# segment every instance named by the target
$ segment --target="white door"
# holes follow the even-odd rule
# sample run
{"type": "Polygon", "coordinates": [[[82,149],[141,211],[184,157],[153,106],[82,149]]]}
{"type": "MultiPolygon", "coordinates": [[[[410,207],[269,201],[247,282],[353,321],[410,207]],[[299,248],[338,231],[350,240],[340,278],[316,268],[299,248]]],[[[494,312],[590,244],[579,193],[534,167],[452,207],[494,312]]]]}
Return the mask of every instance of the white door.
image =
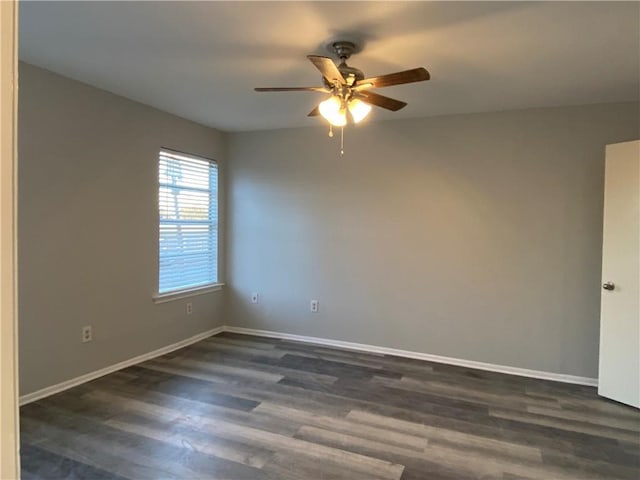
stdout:
{"type": "Polygon", "coordinates": [[[602,282],[599,372],[599,395],[640,408],[640,140],[606,146],[602,282]]]}

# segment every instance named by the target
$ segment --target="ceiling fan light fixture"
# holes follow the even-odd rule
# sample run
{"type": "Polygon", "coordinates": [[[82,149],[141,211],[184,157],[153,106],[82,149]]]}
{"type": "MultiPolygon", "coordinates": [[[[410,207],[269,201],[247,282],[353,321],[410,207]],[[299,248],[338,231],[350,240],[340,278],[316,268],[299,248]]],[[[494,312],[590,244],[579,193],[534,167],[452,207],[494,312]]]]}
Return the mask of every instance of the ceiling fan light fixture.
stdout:
{"type": "Polygon", "coordinates": [[[348,108],[350,112],[353,119],[354,123],[358,123],[366,117],[370,113],[372,106],[356,98],[353,99],[348,102],[348,108]]]}
{"type": "Polygon", "coordinates": [[[373,77],[366,77],[360,69],[347,65],[346,61],[350,58],[352,54],[360,51],[362,46],[361,42],[340,39],[327,44],[328,49],[338,60],[325,56],[311,54],[306,57],[322,75],[322,86],[316,87],[274,87],[254,88],[259,92],[307,91],[325,93],[329,93],[330,97],[326,99],[308,113],[308,117],[322,116],[329,124],[329,136],[333,137],[333,127],[343,128],[348,122],[358,124],[369,115],[373,105],[394,112],[406,107],[407,103],[372,92],[373,89],[424,81],[430,79],[430,73],[423,67],[410,69],[373,77]]]}
{"type": "Polygon", "coordinates": [[[324,101],[319,104],[319,112],[331,125],[339,127],[345,126],[347,122],[346,110],[341,99],[336,96],[331,96],[330,98],[324,101]]]}

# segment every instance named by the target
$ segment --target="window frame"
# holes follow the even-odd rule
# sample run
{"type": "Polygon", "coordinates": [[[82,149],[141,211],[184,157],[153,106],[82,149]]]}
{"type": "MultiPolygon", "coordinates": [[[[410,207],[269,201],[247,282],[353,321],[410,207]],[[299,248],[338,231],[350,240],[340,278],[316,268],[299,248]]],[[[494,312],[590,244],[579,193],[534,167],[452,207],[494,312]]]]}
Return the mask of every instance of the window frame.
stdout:
{"type": "Polygon", "coordinates": [[[152,296],[154,303],[162,303],[183,298],[204,294],[220,290],[225,284],[221,281],[220,256],[220,233],[221,227],[220,214],[221,210],[220,205],[220,164],[214,159],[177,150],[165,147],[161,147],[157,152],[156,161],[156,173],[155,200],[157,224],[155,241],[156,245],[156,277],[154,294],[152,296]],[[160,169],[160,159],[163,152],[170,154],[178,155],[207,162],[215,166],[217,172],[216,193],[215,191],[217,225],[216,230],[216,250],[215,254],[217,279],[213,282],[197,286],[172,290],[160,293],[160,228],[161,224],[160,203],[160,183],[159,179],[160,169]]]}

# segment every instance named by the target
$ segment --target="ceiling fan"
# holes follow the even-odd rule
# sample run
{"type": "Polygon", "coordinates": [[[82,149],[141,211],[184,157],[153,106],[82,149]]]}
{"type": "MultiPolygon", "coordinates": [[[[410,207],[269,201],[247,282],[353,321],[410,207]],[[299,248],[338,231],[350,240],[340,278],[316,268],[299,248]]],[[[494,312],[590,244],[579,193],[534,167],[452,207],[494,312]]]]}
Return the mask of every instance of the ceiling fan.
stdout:
{"type": "Polygon", "coordinates": [[[322,115],[331,125],[341,127],[347,124],[349,118],[355,123],[359,122],[369,114],[372,105],[393,111],[399,110],[405,107],[407,103],[372,92],[371,89],[429,80],[430,76],[427,70],[421,67],[366,79],[362,71],[346,64],[351,55],[359,51],[358,45],[350,41],[336,41],[328,44],[327,49],[334,52],[340,62],[337,66],[330,57],[314,55],[306,56],[323,75],[323,85],[318,87],[306,87],[254,88],[258,92],[310,91],[330,94],[330,97],[322,102],[310,112],[308,116],[322,115]]]}

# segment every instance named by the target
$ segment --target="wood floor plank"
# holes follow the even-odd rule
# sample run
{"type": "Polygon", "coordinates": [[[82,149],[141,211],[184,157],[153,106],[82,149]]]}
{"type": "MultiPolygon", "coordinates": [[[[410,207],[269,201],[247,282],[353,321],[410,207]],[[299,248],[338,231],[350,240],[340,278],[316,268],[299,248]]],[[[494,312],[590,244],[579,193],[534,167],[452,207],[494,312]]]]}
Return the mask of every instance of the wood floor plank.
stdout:
{"type": "Polygon", "coordinates": [[[218,418],[228,420],[240,425],[250,426],[273,433],[289,436],[293,436],[301,425],[293,421],[284,421],[267,417],[257,417],[248,412],[231,409],[193,400],[170,396],[155,392],[144,396],[144,401],[138,400],[135,392],[130,392],[97,390],[86,396],[96,407],[100,404],[118,405],[120,409],[118,416],[123,412],[145,414],[159,425],[163,425],[166,422],[178,423],[181,418],[186,416],[190,421],[189,425],[195,425],[198,418],[207,417],[210,421],[218,418]],[[181,413],[175,415],[176,411],[181,413]]]}
{"type": "Polygon", "coordinates": [[[569,454],[552,451],[543,451],[543,463],[562,468],[571,468],[572,471],[581,472],[598,475],[604,479],[638,480],[639,475],[640,459],[636,466],[615,465],[601,460],[596,460],[574,456],[569,454]]]}
{"type": "MultiPolygon", "coordinates": [[[[206,457],[187,449],[178,449],[135,435],[124,435],[117,430],[103,424],[99,425],[81,416],[68,416],[63,413],[46,422],[29,419],[24,422],[23,435],[26,442],[37,445],[55,454],[88,464],[94,467],[111,473],[115,476],[120,476],[132,479],[183,478],[210,478],[210,474],[223,466],[219,460],[206,457]]],[[[54,475],[45,478],[58,478],[54,475]]]]}
{"type": "MultiPolygon", "coordinates": [[[[590,413],[557,408],[541,407],[533,405],[528,405],[526,409],[528,413],[547,416],[565,420],[572,420],[605,427],[617,428],[633,432],[640,433],[640,418],[631,417],[622,419],[616,416],[606,414],[590,413]]],[[[640,439],[640,434],[635,438],[640,439]]]]}
{"type": "Polygon", "coordinates": [[[488,438],[502,440],[522,445],[527,445],[565,452],[575,452],[577,446],[588,446],[589,450],[577,453],[589,456],[603,457],[607,455],[605,447],[614,447],[616,452],[625,455],[614,440],[590,436],[573,432],[565,432],[567,436],[562,436],[563,431],[547,427],[542,427],[521,422],[499,419],[492,420],[489,416],[477,417],[455,418],[455,416],[427,414],[406,409],[371,403],[363,403],[359,408],[367,412],[417,423],[424,422],[425,425],[471,434],[488,438]]]}
{"type": "Polygon", "coordinates": [[[416,436],[406,433],[384,429],[369,425],[349,421],[343,418],[335,418],[308,413],[303,411],[266,402],[261,403],[253,412],[271,416],[285,420],[293,420],[305,426],[317,426],[338,433],[349,433],[364,439],[368,439],[381,442],[386,442],[387,445],[422,452],[426,443],[423,437],[416,436]]]}
{"type": "Polygon", "coordinates": [[[433,461],[442,463],[459,465],[462,470],[467,470],[485,476],[500,478],[506,473],[514,474],[534,479],[545,480],[549,479],[564,480],[573,480],[577,478],[584,480],[602,480],[601,473],[592,471],[572,468],[567,464],[562,467],[551,464],[494,456],[489,456],[484,453],[477,452],[467,449],[461,449],[429,442],[425,450],[426,457],[433,461]]]}
{"type": "Polygon", "coordinates": [[[267,362],[262,363],[261,359],[265,357],[255,356],[251,358],[249,362],[238,361],[234,363],[245,368],[252,368],[257,370],[276,374],[285,377],[303,381],[312,381],[321,384],[332,384],[339,378],[335,376],[312,372],[308,372],[303,370],[293,369],[267,362]]]}
{"type": "Polygon", "coordinates": [[[600,397],[594,395],[590,398],[577,400],[573,399],[561,398],[558,399],[559,406],[564,410],[576,412],[583,412],[587,414],[601,415],[605,415],[623,420],[638,421],[638,409],[612,401],[608,401],[600,397]]]}
{"type": "Polygon", "coordinates": [[[265,449],[250,449],[237,442],[222,441],[209,435],[205,437],[196,430],[185,428],[174,428],[169,430],[161,423],[156,422],[157,428],[140,425],[140,422],[131,421],[132,415],[122,418],[108,420],[106,424],[119,430],[142,436],[180,447],[187,446],[195,451],[216,457],[225,459],[252,467],[261,468],[271,457],[272,452],[265,449]]]}
{"type": "Polygon", "coordinates": [[[420,452],[389,446],[384,443],[346,434],[337,433],[319,428],[305,426],[296,434],[296,438],[301,438],[311,442],[325,445],[334,448],[344,449],[352,452],[370,456],[374,456],[405,465],[402,478],[444,478],[451,479],[480,478],[473,473],[463,468],[458,468],[454,464],[438,463],[429,458],[425,457],[424,450],[420,452]],[[405,475],[407,468],[411,473],[405,475]],[[419,477],[415,476],[420,473],[419,477]]]}
{"type": "Polygon", "coordinates": [[[381,368],[365,367],[333,360],[327,360],[320,358],[314,358],[286,353],[277,363],[277,365],[295,369],[335,376],[341,378],[347,378],[368,379],[375,375],[380,376],[386,376],[394,378],[400,378],[402,374],[381,368]]]}
{"type": "Polygon", "coordinates": [[[400,464],[412,463],[407,459],[421,460],[424,455],[424,448],[420,450],[414,450],[387,444],[387,443],[363,437],[359,435],[351,435],[321,428],[310,426],[303,426],[295,436],[296,438],[311,442],[328,446],[334,448],[344,449],[361,454],[381,458],[385,458],[400,464]]]}
{"type": "Polygon", "coordinates": [[[593,480],[628,480],[640,478],[640,411],[599,398],[594,388],[526,378],[386,355],[225,332],[171,353],[100,378],[21,408],[22,458],[23,478],[37,480],[67,478],[253,480],[489,480],[593,480]]]}
{"type": "Polygon", "coordinates": [[[220,363],[215,363],[195,360],[179,356],[166,361],[158,358],[157,363],[195,369],[221,375],[234,381],[241,379],[249,379],[276,383],[285,376],[281,374],[275,374],[257,369],[253,369],[220,363]]]}
{"type": "Polygon", "coordinates": [[[246,334],[231,332],[223,332],[219,334],[208,338],[207,340],[212,341],[217,341],[221,339],[231,339],[242,340],[255,341],[259,342],[263,345],[278,345],[286,341],[279,338],[262,336],[258,336],[246,334]]]}
{"type": "Polygon", "coordinates": [[[260,355],[275,358],[282,358],[286,353],[285,351],[272,349],[265,349],[255,348],[251,346],[244,345],[242,346],[225,342],[207,341],[206,340],[188,348],[198,349],[206,351],[222,353],[227,352],[231,354],[260,355]]]}
{"type": "MultiPolygon", "coordinates": [[[[204,402],[245,411],[249,411],[260,403],[254,400],[222,393],[221,389],[214,391],[214,386],[212,380],[205,379],[205,375],[189,372],[189,376],[182,374],[185,372],[181,369],[145,364],[135,368],[141,368],[147,371],[146,376],[151,369],[157,374],[166,374],[158,376],[164,380],[154,382],[149,387],[155,390],[190,399],[199,400],[204,402]]],[[[226,383],[221,385],[226,389],[226,383]]]]}
{"type": "MultiPolygon", "coordinates": [[[[221,437],[241,441],[262,448],[268,448],[280,452],[288,452],[344,466],[348,469],[352,469],[365,473],[374,473],[389,479],[399,479],[402,472],[403,466],[341,450],[335,449],[258,429],[237,424],[219,419],[212,420],[207,417],[193,417],[183,417],[186,424],[207,429],[211,433],[221,437]]],[[[180,415],[179,411],[168,409],[164,409],[163,415],[175,417],[180,415]]],[[[116,420],[107,420],[105,424],[110,425],[118,424],[116,420]]]]}
{"type": "Polygon", "coordinates": [[[371,403],[415,411],[423,413],[454,417],[454,418],[483,416],[488,417],[488,407],[459,400],[451,400],[447,398],[435,395],[430,395],[418,392],[409,392],[393,388],[376,386],[368,379],[364,380],[352,379],[338,379],[334,384],[327,386],[320,386],[305,382],[293,380],[285,377],[279,384],[298,388],[310,391],[317,391],[327,395],[352,401],[355,409],[359,403],[371,403]]]}
{"type": "Polygon", "coordinates": [[[491,416],[524,422],[531,424],[553,427],[571,432],[579,432],[595,436],[619,440],[627,442],[632,442],[637,441],[639,437],[638,433],[630,430],[604,426],[588,422],[555,416],[515,411],[501,408],[493,408],[488,412],[491,416]]]}
{"type": "Polygon", "coordinates": [[[463,400],[487,406],[507,406],[512,409],[517,409],[525,411],[530,406],[538,406],[541,408],[547,407],[548,408],[559,407],[559,403],[552,399],[532,397],[525,394],[511,393],[499,393],[487,392],[467,386],[461,386],[441,381],[437,381],[429,379],[421,380],[411,377],[404,376],[399,380],[395,380],[384,378],[374,377],[374,381],[379,384],[409,391],[421,392],[434,394],[448,398],[463,400]]]}
{"type": "Polygon", "coordinates": [[[538,448],[471,434],[443,428],[439,428],[434,426],[399,420],[356,410],[352,410],[346,418],[353,421],[384,428],[390,431],[403,431],[426,439],[432,444],[438,444],[452,446],[485,453],[490,455],[505,456],[510,458],[534,461],[542,461],[542,451],[538,448]]]}
{"type": "MultiPolygon", "coordinates": [[[[344,452],[336,451],[267,431],[207,416],[193,415],[183,415],[181,411],[166,407],[152,406],[144,402],[130,400],[126,403],[129,409],[155,417],[159,421],[175,422],[181,420],[185,425],[200,429],[206,429],[219,437],[242,441],[261,448],[290,451],[297,454],[314,458],[323,458],[328,461],[346,466],[365,473],[375,471],[384,473],[384,478],[399,478],[402,470],[401,466],[392,465],[386,462],[354,455],[344,452]]],[[[141,427],[129,427],[118,420],[111,419],[104,421],[106,425],[124,430],[128,428],[136,430],[131,432],[149,436],[155,433],[147,431],[141,427]]],[[[109,399],[116,401],[113,397],[109,399]]]]}
{"type": "MultiPolygon", "coordinates": [[[[354,405],[341,398],[327,396],[315,391],[305,390],[284,385],[279,382],[275,384],[255,381],[251,382],[243,382],[239,381],[234,384],[221,384],[209,383],[208,388],[211,393],[221,393],[251,400],[256,402],[267,401],[278,402],[299,408],[303,408],[318,412],[338,415],[347,413],[354,405]]],[[[141,373],[142,377],[151,375],[152,379],[140,379],[135,382],[150,390],[177,396],[185,397],[187,393],[183,393],[179,383],[168,383],[171,377],[164,373],[151,370],[146,370],[139,367],[130,367],[149,374],[141,373]]],[[[320,383],[313,379],[311,383],[316,385],[320,383]]]]}
{"type": "Polygon", "coordinates": [[[308,458],[304,456],[276,453],[273,458],[263,469],[269,480],[385,480],[385,476],[380,476],[370,472],[364,473],[358,471],[308,458]]]}
{"type": "Polygon", "coordinates": [[[106,471],[51,452],[40,447],[28,443],[21,446],[21,455],[24,465],[22,473],[22,478],[53,478],[76,479],[85,479],[90,478],[96,480],[126,480],[125,478],[106,471]]]}

